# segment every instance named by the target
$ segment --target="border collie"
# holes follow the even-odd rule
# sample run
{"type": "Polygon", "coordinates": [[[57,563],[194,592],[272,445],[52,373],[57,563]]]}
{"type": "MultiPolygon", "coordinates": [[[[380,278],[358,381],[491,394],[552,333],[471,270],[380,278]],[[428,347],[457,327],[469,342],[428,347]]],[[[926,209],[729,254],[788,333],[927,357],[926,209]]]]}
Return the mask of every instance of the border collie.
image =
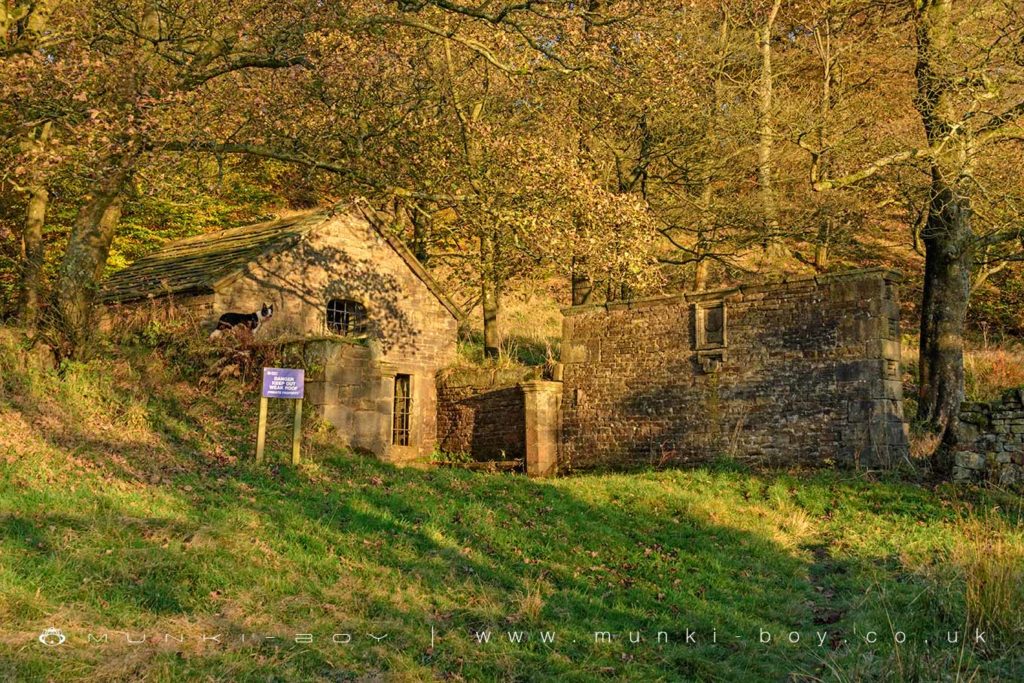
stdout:
{"type": "Polygon", "coordinates": [[[268,305],[264,303],[260,311],[249,314],[230,312],[224,314],[220,317],[216,329],[209,335],[211,340],[219,337],[224,333],[230,331],[236,327],[243,326],[247,328],[253,333],[268,319],[273,315],[273,305],[268,305]]]}

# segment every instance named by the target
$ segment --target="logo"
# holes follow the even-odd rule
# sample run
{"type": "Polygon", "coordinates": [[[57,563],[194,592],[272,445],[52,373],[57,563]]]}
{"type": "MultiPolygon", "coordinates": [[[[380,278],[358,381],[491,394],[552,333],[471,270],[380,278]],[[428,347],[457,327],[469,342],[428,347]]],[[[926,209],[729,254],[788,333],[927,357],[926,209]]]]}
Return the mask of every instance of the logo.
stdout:
{"type": "Polygon", "coordinates": [[[38,637],[39,642],[49,647],[53,647],[61,645],[66,641],[66,637],[61,630],[53,627],[51,627],[44,630],[38,637]]]}

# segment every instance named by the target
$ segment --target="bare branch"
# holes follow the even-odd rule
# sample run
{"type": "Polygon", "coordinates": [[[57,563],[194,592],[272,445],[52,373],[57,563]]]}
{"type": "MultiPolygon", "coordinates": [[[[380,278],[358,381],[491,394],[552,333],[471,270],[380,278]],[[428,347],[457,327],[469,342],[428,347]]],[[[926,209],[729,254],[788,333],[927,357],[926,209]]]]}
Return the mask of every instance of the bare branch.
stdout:
{"type": "Polygon", "coordinates": [[[262,56],[247,56],[229,60],[224,64],[203,73],[193,74],[183,78],[182,87],[187,90],[193,89],[223,75],[233,72],[248,69],[280,69],[298,66],[308,66],[309,62],[304,55],[299,55],[287,57],[270,57],[262,56]]]}
{"type": "Polygon", "coordinates": [[[813,184],[813,190],[822,191],[854,185],[875,175],[888,166],[919,158],[929,158],[933,156],[933,152],[930,148],[918,149],[914,148],[880,158],[854,173],[838,178],[819,180],[813,184]]]}
{"type": "Polygon", "coordinates": [[[304,153],[292,152],[256,144],[238,143],[223,143],[207,141],[167,141],[153,144],[153,150],[186,153],[203,153],[243,155],[269,159],[296,164],[348,177],[361,184],[376,191],[393,195],[440,202],[468,202],[475,201],[476,197],[461,195],[443,195],[419,192],[399,187],[387,187],[355,172],[350,166],[312,157],[304,153]]]}

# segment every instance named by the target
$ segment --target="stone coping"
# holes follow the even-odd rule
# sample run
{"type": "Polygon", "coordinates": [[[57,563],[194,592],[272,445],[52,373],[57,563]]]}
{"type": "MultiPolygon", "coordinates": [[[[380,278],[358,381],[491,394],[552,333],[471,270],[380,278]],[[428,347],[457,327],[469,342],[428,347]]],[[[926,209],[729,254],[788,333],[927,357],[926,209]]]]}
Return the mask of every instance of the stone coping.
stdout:
{"type": "Polygon", "coordinates": [[[603,310],[607,311],[632,309],[682,303],[693,303],[711,300],[719,300],[727,296],[735,294],[741,295],[777,291],[784,291],[806,287],[812,287],[843,280],[858,280],[878,276],[889,282],[900,283],[904,278],[900,272],[888,268],[878,267],[851,270],[794,278],[773,279],[711,290],[693,291],[682,291],[674,293],[640,298],[617,302],[579,305],[560,309],[564,316],[573,316],[603,310]]]}
{"type": "Polygon", "coordinates": [[[528,367],[500,369],[496,368],[450,367],[438,371],[437,381],[451,387],[472,387],[484,389],[496,389],[516,386],[521,383],[539,379],[543,369],[539,367],[528,367]]]}
{"type": "Polygon", "coordinates": [[[961,405],[960,414],[979,412],[993,412],[1005,407],[1024,407],[1024,388],[1020,387],[1014,387],[1002,391],[999,397],[988,401],[964,401],[961,405]]]}

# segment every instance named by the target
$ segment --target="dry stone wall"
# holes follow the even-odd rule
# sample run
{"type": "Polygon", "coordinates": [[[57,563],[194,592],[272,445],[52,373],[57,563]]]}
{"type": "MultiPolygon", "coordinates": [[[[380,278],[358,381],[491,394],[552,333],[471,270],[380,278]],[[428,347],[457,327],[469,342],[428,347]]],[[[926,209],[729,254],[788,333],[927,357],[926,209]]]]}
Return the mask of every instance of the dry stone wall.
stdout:
{"type": "Polygon", "coordinates": [[[589,467],[697,463],[724,456],[770,465],[823,464],[890,466],[907,455],[907,436],[902,414],[899,329],[898,274],[883,270],[870,270],[714,291],[681,294],[622,303],[569,308],[565,311],[562,348],[563,378],[560,471],[589,467]]]}
{"type": "Polygon", "coordinates": [[[953,480],[960,482],[986,482],[1005,487],[1024,487],[1024,389],[1013,389],[1004,392],[1000,399],[989,403],[970,402],[962,404],[959,417],[958,442],[953,452],[953,480]]]}

